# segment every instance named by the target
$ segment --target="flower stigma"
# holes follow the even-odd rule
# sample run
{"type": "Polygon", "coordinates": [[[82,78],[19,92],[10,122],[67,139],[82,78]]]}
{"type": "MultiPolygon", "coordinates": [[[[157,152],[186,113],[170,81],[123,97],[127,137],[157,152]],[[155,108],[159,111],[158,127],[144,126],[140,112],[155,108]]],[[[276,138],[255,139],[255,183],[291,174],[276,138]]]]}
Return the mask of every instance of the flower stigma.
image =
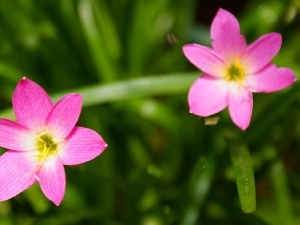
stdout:
{"type": "Polygon", "coordinates": [[[239,82],[243,81],[245,77],[245,72],[244,74],[245,69],[239,62],[239,61],[238,57],[236,57],[233,64],[232,63],[228,69],[227,68],[226,75],[226,79],[229,81],[239,81],[239,82]]]}

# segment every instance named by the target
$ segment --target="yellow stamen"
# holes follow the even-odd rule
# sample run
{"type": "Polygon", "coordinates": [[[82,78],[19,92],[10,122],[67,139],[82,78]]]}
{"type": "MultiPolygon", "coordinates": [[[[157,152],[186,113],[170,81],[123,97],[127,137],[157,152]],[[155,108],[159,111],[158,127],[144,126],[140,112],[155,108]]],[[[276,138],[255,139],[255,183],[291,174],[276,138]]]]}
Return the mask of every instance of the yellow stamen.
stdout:
{"type": "Polygon", "coordinates": [[[245,70],[244,66],[242,66],[239,62],[239,58],[237,57],[239,56],[235,57],[234,63],[230,65],[226,72],[226,79],[229,81],[236,81],[240,82],[244,80],[245,76],[245,70]]]}
{"type": "Polygon", "coordinates": [[[48,132],[45,132],[40,134],[35,138],[36,140],[36,147],[39,152],[37,155],[39,163],[40,164],[42,164],[48,157],[57,153],[58,149],[58,144],[64,140],[56,140],[50,136],[48,132]]]}

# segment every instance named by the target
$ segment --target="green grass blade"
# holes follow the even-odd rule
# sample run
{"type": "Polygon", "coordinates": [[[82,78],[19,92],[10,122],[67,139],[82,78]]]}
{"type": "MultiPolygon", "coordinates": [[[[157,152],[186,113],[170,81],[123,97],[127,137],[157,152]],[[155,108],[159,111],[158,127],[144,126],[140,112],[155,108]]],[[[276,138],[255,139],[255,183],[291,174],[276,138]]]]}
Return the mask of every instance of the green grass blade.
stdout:
{"type": "Polygon", "coordinates": [[[256,196],[255,185],[254,172],[251,159],[250,154],[246,146],[239,144],[235,143],[235,144],[231,149],[231,157],[233,164],[236,180],[236,181],[241,207],[244,213],[253,213],[256,209],[256,196]]]}
{"type": "Polygon", "coordinates": [[[96,105],[102,103],[124,100],[133,99],[152,96],[163,95],[177,94],[186,92],[191,85],[193,81],[198,77],[194,75],[182,74],[173,75],[157,76],[152,76],[143,78],[139,78],[130,80],[111,83],[107,84],[95,85],[76,89],[57,94],[53,96],[54,100],[58,99],[64,94],[72,92],[81,93],[83,96],[84,101],[83,106],[89,106],[96,105]]]}
{"type": "MultiPolygon", "coordinates": [[[[115,70],[116,68],[110,55],[107,49],[107,45],[103,32],[107,32],[105,30],[101,30],[98,26],[94,14],[94,9],[93,11],[94,5],[88,0],[81,0],[78,6],[78,11],[80,19],[82,25],[83,33],[86,39],[90,53],[96,69],[98,73],[98,77],[103,81],[111,81],[115,79],[116,74],[117,74],[115,70]]],[[[108,17],[102,19],[109,21],[108,17]]],[[[108,23],[110,24],[106,26],[108,26],[113,23],[108,23]]],[[[102,17],[107,14],[103,14],[102,17]]],[[[109,29],[112,30],[112,28],[109,29]]]]}
{"type": "Polygon", "coordinates": [[[207,159],[200,158],[192,178],[191,184],[189,185],[189,189],[187,190],[188,194],[188,203],[185,207],[185,210],[183,214],[182,219],[180,223],[182,225],[192,225],[196,224],[203,204],[209,192],[212,183],[216,168],[216,159],[210,155],[207,159]]]}
{"type": "MultiPolygon", "coordinates": [[[[190,75],[186,73],[182,74],[178,74],[159,76],[153,76],[124,81],[116,82],[107,84],[93,85],[89,86],[62,92],[52,96],[52,100],[56,101],[64,95],[68,93],[78,93],[82,94],[83,98],[83,106],[90,106],[97,105],[103,103],[118,101],[122,100],[126,100],[159,95],[169,95],[174,94],[185,93],[197,77],[198,72],[196,73],[191,73],[190,75]]],[[[13,118],[13,114],[12,109],[5,109],[0,112],[0,117],[13,118]]]]}
{"type": "Polygon", "coordinates": [[[274,195],[278,212],[276,215],[278,222],[277,224],[284,224],[288,225],[292,224],[293,219],[292,215],[292,211],[290,194],[288,188],[288,183],[285,170],[283,165],[281,161],[277,160],[272,164],[271,169],[271,179],[274,192],[274,195]]]}

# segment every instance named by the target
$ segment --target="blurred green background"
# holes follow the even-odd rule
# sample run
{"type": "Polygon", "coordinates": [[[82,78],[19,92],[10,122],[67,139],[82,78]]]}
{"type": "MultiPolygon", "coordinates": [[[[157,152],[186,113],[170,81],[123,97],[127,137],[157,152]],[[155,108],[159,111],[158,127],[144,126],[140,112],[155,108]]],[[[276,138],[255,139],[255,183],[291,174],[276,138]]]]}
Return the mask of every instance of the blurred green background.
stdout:
{"type": "Polygon", "coordinates": [[[229,10],[239,19],[242,32],[250,43],[263,34],[274,31],[282,33],[283,39],[282,49],[273,61],[280,67],[292,67],[297,77],[300,73],[300,0],[250,0],[246,1],[182,0],[25,0],[7,1],[3,0],[0,5],[0,117],[14,118],[11,108],[11,98],[13,90],[21,77],[26,76],[39,84],[56,100],[69,91],[83,93],[84,105],[78,125],[92,128],[99,132],[109,145],[102,155],[88,163],[73,167],[66,167],[67,185],[65,198],[58,208],[44,197],[37,184],[11,200],[0,203],[0,225],[62,225],[66,224],[105,225],[166,225],[170,224],[191,225],[245,225],[283,225],[300,224],[300,86],[297,82],[285,90],[270,94],[255,94],[252,122],[244,133],[232,123],[226,110],[210,118],[200,118],[189,113],[186,98],[190,85],[201,73],[184,58],[181,49],[183,44],[195,42],[210,46],[209,26],[219,7],[229,10]],[[255,171],[257,208],[253,214],[244,214],[240,206],[230,152],[236,148],[249,149],[255,171]]]}

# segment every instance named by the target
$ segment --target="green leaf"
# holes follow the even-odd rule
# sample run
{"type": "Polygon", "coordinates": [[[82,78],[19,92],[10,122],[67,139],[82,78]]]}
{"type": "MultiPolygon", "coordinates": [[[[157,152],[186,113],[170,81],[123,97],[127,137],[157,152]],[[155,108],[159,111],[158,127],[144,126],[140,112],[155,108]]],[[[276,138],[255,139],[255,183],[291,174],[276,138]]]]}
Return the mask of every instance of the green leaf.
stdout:
{"type": "Polygon", "coordinates": [[[244,213],[253,213],[256,209],[256,200],[255,183],[254,172],[251,157],[249,152],[246,146],[238,143],[235,143],[231,148],[231,157],[234,169],[239,197],[241,207],[244,213]]]}
{"type": "MultiPolygon", "coordinates": [[[[107,84],[101,84],[88,86],[66,91],[53,95],[52,98],[55,102],[59,99],[64,95],[68,93],[78,93],[82,94],[83,98],[83,106],[90,106],[97,105],[103,103],[118,101],[123,100],[135,99],[145,97],[153,96],[166,95],[179,94],[187,92],[193,81],[197,78],[196,73],[186,73],[182,74],[176,74],[160,76],[153,76],[125,81],[116,82],[107,84]]],[[[13,113],[12,109],[5,109],[0,112],[0,117],[13,118],[13,113]]]]}
{"type": "MultiPolygon", "coordinates": [[[[117,67],[114,64],[111,56],[109,51],[107,47],[107,39],[109,38],[110,42],[115,41],[109,45],[118,43],[115,35],[113,31],[112,23],[106,11],[104,9],[101,13],[101,24],[97,26],[97,22],[94,13],[94,6],[91,1],[87,0],[82,0],[79,2],[78,9],[79,16],[82,24],[83,33],[86,39],[90,53],[94,62],[94,65],[98,73],[99,78],[104,81],[110,81],[114,80],[115,76],[117,75],[116,70],[117,67]],[[104,35],[104,33],[109,33],[110,37],[104,35]]],[[[115,53],[119,50],[114,50],[115,53]]]]}
{"type": "Polygon", "coordinates": [[[179,223],[182,225],[191,225],[196,224],[200,213],[199,213],[208,194],[212,183],[216,168],[216,159],[212,156],[208,156],[208,158],[199,157],[199,158],[195,168],[194,167],[194,172],[190,183],[187,192],[187,199],[188,204],[185,205],[185,207],[181,222],[179,223]]]}
{"type": "Polygon", "coordinates": [[[278,224],[288,224],[286,225],[292,224],[293,219],[292,210],[292,206],[288,183],[286,172],[284,166],[280,160],[275,160],[272,165],[271,168],[271,179],[274,193],[275,201],[278,212],[276,215],[278,222],[278,224]]]}

